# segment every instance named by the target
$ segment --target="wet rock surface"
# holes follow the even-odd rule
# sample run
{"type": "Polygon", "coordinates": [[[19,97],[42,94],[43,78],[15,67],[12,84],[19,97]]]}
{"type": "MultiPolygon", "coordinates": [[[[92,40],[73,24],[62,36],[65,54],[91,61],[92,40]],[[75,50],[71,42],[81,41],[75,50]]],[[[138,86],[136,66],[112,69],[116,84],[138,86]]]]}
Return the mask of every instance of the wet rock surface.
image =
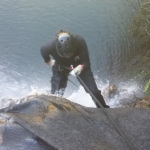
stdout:
{"type": "MultiPolygon", "coordinates": [[[[1,115],[7,114],[7,120],[14,120],[8,122],[1,120],[0,130],[1,136],[0,149],[10,149],[8,148],[22,150],[28,149],[32,150],[36,149],[69,150],[110,150],[130,150],[129,146],[122,136],[118,133],[110,120],[107,116],[102,109],[84,107],[80,105],[71,102],[65,99],[57,98],[53,96],[40,95],[42,96],[31,96],[26,98],[26,102],[1,109],[1,115]]],[[[150,109],[132,108],[111,108],[105,110],[111,117],[115,123],[125,135],[132,146],[137,150],[142,150],[140,149],[148,150],[150,146],[150,132],[149,128],[150,124],[150,109]]]]}
{"type": "Polygon", "coordinates": [[[121,106],[123,107],[127,107],[125,108],[130,107],[134,108],[132,107],[137,108],[145,108],[150,109],[150,98],[143,98],[145,99],[136,98],[136,100],[132,102],[126,103],[128,104],[121,106]]]}
{"type": "Polygon", "coordinates": [[[0,116],[0,150],[56,150],[56,149],[49,145],[44,141],[36,136],[32,133],[26,129],[21,125],[18,124],[11,120],[11,117],[6,116],[2,114],[0,116]]]}

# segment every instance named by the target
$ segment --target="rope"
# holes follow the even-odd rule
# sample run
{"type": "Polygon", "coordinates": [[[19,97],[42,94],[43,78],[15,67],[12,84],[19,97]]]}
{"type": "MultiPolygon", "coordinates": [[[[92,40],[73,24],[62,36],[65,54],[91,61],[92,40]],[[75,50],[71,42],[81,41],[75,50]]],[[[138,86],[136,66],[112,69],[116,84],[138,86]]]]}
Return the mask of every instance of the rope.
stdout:
{"type": "MultiPolygon", "coordinates": [[[[122,132],[119,128],[108,113],[106,111],[102,105],[90,90],[82,80],[79,76],[79,75],[76,74],[77,79],[78,79],[90,94],[95,101],[99,104],[102,110],[105,114],[110,120],[118,132],[126,142],[130,148],[131,150],[135,150],[131,144],[128,140],[124,133],[123,134],[123,130],[122,132]]],[[[70,70],[70,69],[64,66],[60,66],[66,69],[70,70]]]]}
{"type": "Polygon", "coordinates": [[[70,82],[78,88],[79,88],[74,82],[69,79],[68,79],[70,82]]]}
{"type": "Polygon", "coordinates": [[[125,135],[118,127],[112,119],[111,117],[106,111],[102,105],[98,100],[89,89],[78,75],[76,75],[79,81],[83,84],[86,89],[97,103],[101,106],[101,108],[106,115],[110,120],[118,132],[124,139],[130,148],[132,150],[134,150],[133,146],[132,146],[125,135]]]}

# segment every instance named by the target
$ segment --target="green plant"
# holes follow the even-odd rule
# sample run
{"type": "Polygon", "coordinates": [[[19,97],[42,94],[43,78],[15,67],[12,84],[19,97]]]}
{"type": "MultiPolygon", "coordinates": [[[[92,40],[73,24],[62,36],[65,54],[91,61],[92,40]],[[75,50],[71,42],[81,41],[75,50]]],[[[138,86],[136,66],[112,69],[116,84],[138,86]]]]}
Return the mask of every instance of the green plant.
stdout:
{"type": "Polygon", "coordinates": [[[149,80],[146,84],[144,88],[144,92],[147,92],[150,88],[150,78],[149,80]]]}

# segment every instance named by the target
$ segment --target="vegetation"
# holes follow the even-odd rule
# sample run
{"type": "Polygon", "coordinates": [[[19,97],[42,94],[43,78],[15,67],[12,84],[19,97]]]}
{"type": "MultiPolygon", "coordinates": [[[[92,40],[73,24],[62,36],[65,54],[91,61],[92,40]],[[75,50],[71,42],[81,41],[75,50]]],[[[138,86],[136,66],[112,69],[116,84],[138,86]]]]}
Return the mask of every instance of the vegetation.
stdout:
{"type": "Polygon", "coordinates": [[[143,80],[145,83],[144,92],[149,92],[150,94],[150,0],[149,2],[143,3],[138,11],[135,16],[131,25],[129,29],[129,31],[133,37],[135,37],[139,43],[142,55],[141,54],[138,60],[136,60],[136,65],[135,63],[134,67],[136,66],[137,67],[136,71],[139,71],[135,73],[139,74],[138,75],[139,79],[143,80]]]}
{"type": "Polygon", "coordinates": [[[145,92],[147,92],[150,88],[150,79],[145,86],[144,91],[145,92]]]}
{"type": "Polygon", "coordinates": [[[137,40],[138,38],[138,40],[140,44],[142,49],[145,48],[145,49],[149,49],[150,45],[150,2],[145,2],[147,3],[143,3],[137,13],[133,20],[133,21],[130,27],[129,31],[137,40]]]}

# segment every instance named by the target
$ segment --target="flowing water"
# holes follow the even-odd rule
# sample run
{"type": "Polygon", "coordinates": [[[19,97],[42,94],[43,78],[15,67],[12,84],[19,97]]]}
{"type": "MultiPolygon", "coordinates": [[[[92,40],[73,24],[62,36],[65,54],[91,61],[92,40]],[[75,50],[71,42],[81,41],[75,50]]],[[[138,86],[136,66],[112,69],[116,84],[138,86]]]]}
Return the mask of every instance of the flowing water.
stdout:
{"type": "MultiPolygon", "coordinates": [[[[49,94],[50,88],[50,78],[52,74],[51,69],[47,66],[45,64],[40,54],[40,47],[47,41],[53,38],[58,30],[61,29],[67,30],[73,33],[82,35],[85,39],[87,43],[90,55],[91,65],[97,84],[100,89],[104,89],[110,83],[114,82],[120,86],[119,88],[128,89],[128,92],[131,93],[138,90],[137,83],[118,83],[113,79],[118,77],[116,76],[112,78],[112,72],[119,76],[119,72],[117,72],[117,65],[133,55],[135,51],[138,52],[138,46],[134,39],[128,35],[128,28],[132,20],[142,1],[142,0],[80,0],[32,0],[28,1],[24,0],[1,0],[0,5],[0,97],[1,105],[7,104],[11,101],[7,99],[18,99],[31,94],[43,94],[41,93],[49,94]]],[[[89,107],[95,107],[95,106],[89,95],[84,91],[75,78],[69,77],[72,81],[76,83],[77,87],[70,82],[68,82],[68,86],[64,96],[73,101],[89,107]]],[[[119,99],[118,98],[111,100],[106,102],[114,108],[119,103],[119,99]]]]}

